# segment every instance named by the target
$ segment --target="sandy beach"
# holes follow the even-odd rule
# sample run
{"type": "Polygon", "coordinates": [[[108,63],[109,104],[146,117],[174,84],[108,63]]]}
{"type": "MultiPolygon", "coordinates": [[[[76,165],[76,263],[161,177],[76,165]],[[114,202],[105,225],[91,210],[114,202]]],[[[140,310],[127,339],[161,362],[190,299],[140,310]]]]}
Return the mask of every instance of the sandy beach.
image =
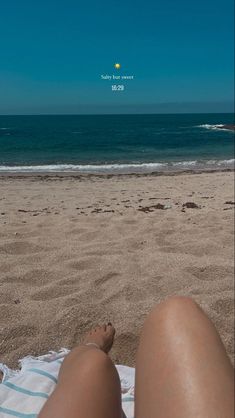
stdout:
{"type": "Polygon", "coordinates": [[[170,295],[186,295],[194,298],[210,316],[219,331],[231,359],[233,355],[233,253],[234,207],[233,172],[206,173],[169,175],[72,176],[68,175],[0,176],[0,361],[14,367],[19,359],[26,355],[37,355],[63,347],[72,348],[91,326],[110,320],[118,330],[111,356],[115,362],[133,366],[141,327],[147,314],[154,305],[170,295]]]}

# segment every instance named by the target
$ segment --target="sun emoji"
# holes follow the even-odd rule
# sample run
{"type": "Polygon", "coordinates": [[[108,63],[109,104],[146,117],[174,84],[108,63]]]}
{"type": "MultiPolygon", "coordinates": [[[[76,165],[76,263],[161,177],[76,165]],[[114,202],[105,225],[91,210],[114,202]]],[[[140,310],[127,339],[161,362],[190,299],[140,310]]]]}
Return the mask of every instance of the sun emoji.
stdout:
{"type": "Polygon", "coordinates": [[[121,68],[121,64],[119,63],[115,63],[114,66],[116,69],[120,69],[121,68]]]}

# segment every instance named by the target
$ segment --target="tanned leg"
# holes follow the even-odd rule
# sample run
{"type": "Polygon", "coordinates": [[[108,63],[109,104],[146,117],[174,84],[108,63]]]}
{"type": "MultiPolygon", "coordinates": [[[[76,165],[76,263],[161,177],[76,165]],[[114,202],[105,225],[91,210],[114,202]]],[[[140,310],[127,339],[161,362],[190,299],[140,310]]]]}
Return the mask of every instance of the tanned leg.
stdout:
{"type": "Polygon", "coordinates": [[[234,394],[233,377],[233,369],[221,340],[214,326],[197,304],[189,298],[179,297],[173,297],[160,304],[151,312],[144,325],[137,356],[136,374],[135,405],[135,418],[234,418],[234,409],[233,398],[234,394]]]}
{"type": "Polygon", "coordinates": [[[98,345],[100,349],[92,345],[81,345],[71,351],[69,355],[65,358],[60,370],[58,383],[55,390],[44,406],[38,418],[122,418],[121,401],[121,393],[119,376],[113,363],[107,354],[112,347],[115,331],[111,324],[95,328],[89,333],[85,339],[84,344],[94,343],[98,345]]]}

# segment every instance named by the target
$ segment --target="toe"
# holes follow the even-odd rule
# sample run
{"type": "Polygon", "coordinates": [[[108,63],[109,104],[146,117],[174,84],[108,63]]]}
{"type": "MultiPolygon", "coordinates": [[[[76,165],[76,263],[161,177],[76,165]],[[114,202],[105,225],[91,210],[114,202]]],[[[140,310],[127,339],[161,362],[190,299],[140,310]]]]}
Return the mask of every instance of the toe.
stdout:
{"type": "Polygon", "coordinates": [[[114,337],[115,333],[115,329],[111,323],[110,322],[107,326],[107,331],[108,331],[110,335],[114,337]]]}
{"type": "Polygon", "coordinates": [[[100,324],[99,326],[98,324],[95,328],[95,332],[99,332],[101,328],[100,324]]]}

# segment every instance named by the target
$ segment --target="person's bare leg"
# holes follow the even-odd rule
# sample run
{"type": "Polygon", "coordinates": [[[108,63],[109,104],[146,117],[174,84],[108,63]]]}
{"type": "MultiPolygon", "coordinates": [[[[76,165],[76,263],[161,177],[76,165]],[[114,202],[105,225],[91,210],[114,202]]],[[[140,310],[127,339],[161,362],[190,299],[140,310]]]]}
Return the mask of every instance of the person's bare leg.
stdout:
{"type": "Polygon", "coordinates": [[[160,304],[151,312],[144,325],[137,356],[135,397],[135,418],[232,418],[234,413],[233,398],[234,394],[233,381],[233,369],[220,338],[211,322],[197,304],[188,298],[180,297],[173,297],[160,304]]]}
{"type": "Polygon", "coordinates": [[[84,343],[94,343],[98,345],[100,349],[92,345],[81,345],[71,351],[65,359],[61,367],[59,375],[58,383],[54,391],[44,406],[38,418],[122,418],[121,401],[121,393],[119,376],[113,363],[107,354],[112,347],[115,331],[111,324],[109,325],[95,328],[86,337],[84,343]]]}

